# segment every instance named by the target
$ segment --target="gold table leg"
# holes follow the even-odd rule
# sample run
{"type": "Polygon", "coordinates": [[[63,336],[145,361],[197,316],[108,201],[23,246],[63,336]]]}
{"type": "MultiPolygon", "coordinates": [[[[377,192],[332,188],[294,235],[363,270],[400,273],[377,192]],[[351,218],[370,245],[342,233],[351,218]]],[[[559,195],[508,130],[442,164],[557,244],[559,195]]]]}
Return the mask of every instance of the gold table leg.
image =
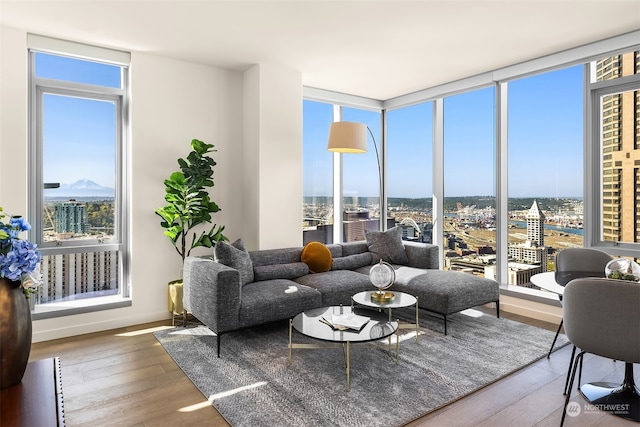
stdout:
{"type": "Polygon", "coordinates": [[[398,364],[399,354],[399,328],[397,328],[396,331],[396,364],[398,364]]]}
{"type": "Polygon", "coordinates": [[[418,342],[419,328],[418,302],[418,298],[416,296],[415,310],[416,308],[416,342],[418,342]]]}
{"type": "Polygon", "coordinates": [[[292,361],[292,319],[290,319],[289,322],[289,365],[291,365],[292,361]]]}
{"type": "Polygon", "coordinates": [[[345,391],[350,392],[350,343],[348,340],[346,343],[346,383],[347,387],[345,391]]]}

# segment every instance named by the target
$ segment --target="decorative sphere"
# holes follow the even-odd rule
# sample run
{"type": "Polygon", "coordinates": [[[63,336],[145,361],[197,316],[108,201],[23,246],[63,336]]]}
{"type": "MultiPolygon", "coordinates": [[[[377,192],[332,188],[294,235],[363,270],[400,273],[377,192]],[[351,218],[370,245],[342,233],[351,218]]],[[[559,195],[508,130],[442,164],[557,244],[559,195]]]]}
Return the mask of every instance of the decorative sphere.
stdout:
{"type": "Polygon", "coordinates": [[[384,261],[379,261],[381,262],[373,266],[370,270],[369,274],[369,278],[373,285],[380,290],[387,289],[394,283],[395,279],[395,272],[392,266],[384,261]]]}
{"type": "Polygon", "coordinates": [[[616,258],[607,263],[605,270],[606,277],[610,279],[615,279],[639,282],[640,280],[640,266],[634,261],[624,258],[616,258]]]}
{"type": "Polygon", "coordinates": [[[382,323],[378,323],[372,326],[370,330],[370,338],[374,339],[378,339],[384,337],[382,336],[387,335],[392,332],[393,328],[391,324],[384,322],[382,323]]]}

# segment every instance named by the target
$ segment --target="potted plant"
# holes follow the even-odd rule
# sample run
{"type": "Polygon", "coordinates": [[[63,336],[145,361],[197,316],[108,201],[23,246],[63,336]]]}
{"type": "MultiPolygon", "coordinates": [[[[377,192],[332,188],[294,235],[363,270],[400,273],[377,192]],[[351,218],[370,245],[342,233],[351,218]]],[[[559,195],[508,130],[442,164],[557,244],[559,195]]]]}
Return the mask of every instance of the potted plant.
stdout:
{"type": "MultiPolygon", "coordinates": [[[[213,168],[217,163],[207,154],[214,151],[214,145],[193,138],[191,142],[192,150],[185,159],[179,157],[177,161],[181,170],[172,173],[169,178],[164,181],[166,193],[165,197],[166,205],[154,211],[161,217],[161,226],[183,261],[190,254],[191,250],[197,247],[203,247],[212,248],[217,241],[228,240],[222,233],[225,227],[221,225],[213,224],[209,230],[202,230],[199,235],[194,231],[196,227],[211,223],[212,215],[220,211],[220,207],[210,199],[207,189],[214,186],[213,175],[213,168]]],[[[182,279],[169,282],[169,309],[174,315],[183,313],[182,300],[182,279]]]]}

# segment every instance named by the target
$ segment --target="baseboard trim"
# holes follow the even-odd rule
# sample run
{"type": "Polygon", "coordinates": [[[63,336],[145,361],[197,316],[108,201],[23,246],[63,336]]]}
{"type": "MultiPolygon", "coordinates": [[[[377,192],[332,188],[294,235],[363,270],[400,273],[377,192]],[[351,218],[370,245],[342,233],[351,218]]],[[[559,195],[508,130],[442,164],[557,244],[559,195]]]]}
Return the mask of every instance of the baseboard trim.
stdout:
{"type": "Polygon", "coordinates": [[[90,323],[84,323],[73,326],[66,325],[62,327],[49,329],[40,331],[34,331],[32,335],[32,342],[35,343],[63,338],[92,333],[99,332],[153,322],[171,319],[171,315],[167,310],[139,315],[117,317],[107,320],[90,323]]]}

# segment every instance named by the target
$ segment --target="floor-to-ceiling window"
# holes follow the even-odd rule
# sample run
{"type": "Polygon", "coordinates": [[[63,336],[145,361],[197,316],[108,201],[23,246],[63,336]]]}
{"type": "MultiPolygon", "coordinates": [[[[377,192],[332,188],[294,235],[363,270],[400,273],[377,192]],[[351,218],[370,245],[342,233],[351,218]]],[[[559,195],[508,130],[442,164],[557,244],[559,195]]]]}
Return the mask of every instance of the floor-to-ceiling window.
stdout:
{"type": "Polygon", "coordinates": [[[305,100],[303,105],[303,240],[305,244],[311,241],[318,241],[324,243],[333,243],[334,210],[333,195],[333,153],[327,151],[327,138],[330,125],[333,121],[333,105],[326,103],[305,100]]]}
{"type": "Polygon", "coordinates": [[[126,170],[124,163],[125,156],[128,54],[118,52],[113,55],[108,51],[83,47],[85,51],[98,56],[82,57],[73,50],[74,44],[35,37],[30,39],[31,97],[30,214],[35,239],[41,252],[43,283],[34,298],[37,306],[48,307],[45,311],[70,308],[74,304],[57,307],[54,303],[109,297],[118,298],[128,297],[125,266],[127,257],[125,192],[126,170]],[[47,47],[56,45],[55,54],[47,47]],[[106,53],[105,59],[99,59],[101,53],[106,53]],[[72,49],[68,54],[63,54],[66,48],[72,49]]]}
{"type": "Polygon", "coordinates": [[[378,160],[381,154],[381,113],[377,112],[354,108],[344,107],[341,114],[343,121],[365,123],[370,130],[376,141],[375,145],[370,135],[367,135],[368,144],[366,153],[358,154],[342,154],[342,166],[343,179],[342,183],[343,211],[343,241],[347,242],[365,239],[365,230],[380,230],[381,207],[380,194],[380,172],[378,160]]]}
{"type": "MultiPolygon", "coordinates": [[[[500,279],[501,285],[528,295],[547,296],[544,292],[530,289],[530,277],[541,271],[553,271],[556,252],[568,247],[597,246],[614,255],[635,257],[640,237],[640,161],[637,155],[640,145],[640,57],[636,48],[627,52],[593,61],[586,72],[587,60],[599,57],[593,52],[580,63],[574,52],[557,54],[557,58],[534,61],[439,87],[382,102],[381,108],[386,126],[383,143],[387,154],[382,157],[386,188],[387,225],[396,223],[406,229],[405,238],[427,240],[428,232],[422,224],[434,227],[433,242],[442,245],[444,267],[500,279]],[[585,134],[585,112],[591,112],[589,133],[585,134]],[[591,82],[585,82],[585,75],[591,74],[591,82]]],[[[353,202],[363,194],[351,190],[360,177],[347,177],[348,170],[354,170],[355,160],[344,154],[345,184],[342,188],[345,207],[365,209],[367,203],[353,202]]],[[[341,116],[342,120],[366,121],[366,118],[341,116]]]]}
{"type": "Polygon", "coordinates": [[[530,281],[531,275],[554,270],[555,253],[567,247],[582,247],[584,212],[583,189],[583,119],[584,67],[579,65],[508,82],[508,240],[509,270],[508,285],[534,287],[530,281]]]}
{"type": "Polygon", "coordinates": [[[433,185],[432,181],[433,163],[432,155],[433,143],[433,127],[432,123],[433,111],[433,102],[428,102],[389,111],[387,115],[387,162],[386,166],[387,182],[387,195],[388,217],[393,219],[395,224],[402,228],[404,239],[428,243],[432,242],[433,221],[432,202],[433,185]]]}
{"type": "Polygon", "coordinates": [[[598,59],[590,64],[590,87],[592,99],[592,128],[594,142],[591,154],[593,169],[599,172],[593,181],[596,188],[592,195],[594,202],[594,215],[598,220],[592,227],[592,243],[617,252],[632,249],[637,255],[637,250],[640,246],[640,51],[628,51],[623,53],[598,59]]]}
{"type": "Polygon", "coordinates": [[[495,152],[495,88],[492,86],[444,98],[444,237],[444,269],[458,270],[484,276],[486,268],[495,264],[496,243],[495,152]]]}

